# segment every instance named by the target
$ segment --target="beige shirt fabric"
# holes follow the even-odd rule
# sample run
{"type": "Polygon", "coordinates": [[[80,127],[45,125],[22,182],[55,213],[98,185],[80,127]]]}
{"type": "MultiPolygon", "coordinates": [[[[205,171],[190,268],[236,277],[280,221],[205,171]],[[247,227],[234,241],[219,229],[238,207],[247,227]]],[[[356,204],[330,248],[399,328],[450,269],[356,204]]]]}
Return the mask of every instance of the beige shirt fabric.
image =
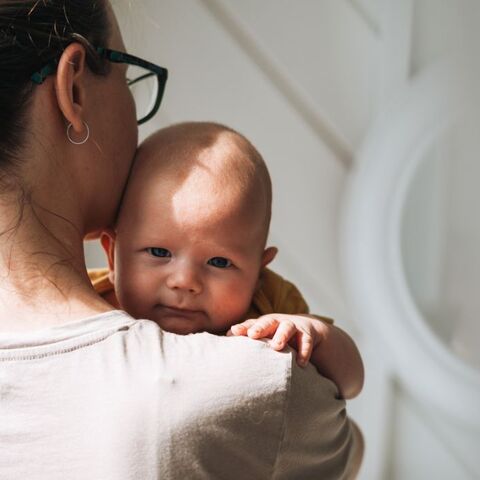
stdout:
{"type": "Polygon", "coordinates": [[[302,369],[296,365],[292,351],[275,352],[266,343],[242,337],[220,337],[205,333],[183,336],[164,332],[152,321],[134,319],[121,311],[113,311],[58,327],[16,336],[0,334],[0,476],[1,480],[48,479],[142,480],[155,479],[333,479],[352,478],[359,464],[363,448],[359,432],[347,418],[344,401],[336,398],[337,391],[333,383],[319,375],[312,366],[302,369]]]}

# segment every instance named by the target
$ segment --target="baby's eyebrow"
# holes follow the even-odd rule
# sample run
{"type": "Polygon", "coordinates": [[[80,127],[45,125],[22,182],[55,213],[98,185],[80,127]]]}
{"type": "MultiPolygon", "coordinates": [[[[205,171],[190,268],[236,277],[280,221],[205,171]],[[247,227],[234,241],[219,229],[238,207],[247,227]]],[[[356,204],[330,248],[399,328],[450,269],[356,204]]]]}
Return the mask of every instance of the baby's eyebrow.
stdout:
{"type": "Polygon", "coordinates": [[[252,251],[253,246],[246,243],[239,243],[237,244],[233,244],[228,246],[228,251],[235,255],[240,256],[244,255],[252,251]]]}
{"type": "Polygon", "coordinates": [[[209,258],[216,257],[221,257],[228,258],[232,259],[244,256],[250,249],[246,247],[240,243],[215,243],[208,245],[208,241],[205,247],[205,252],[209,258]]]}
{"type": "Polygon", "coordinates": [[[142,235],[144,236],[139,236],[135,239],[135,243],[142,246],[143,247],[157,247],[168,248],[170,247],[166,244],[169,243],[163,238],[159,238],[155,236],[150,237],[148,236],[142,235]]]}

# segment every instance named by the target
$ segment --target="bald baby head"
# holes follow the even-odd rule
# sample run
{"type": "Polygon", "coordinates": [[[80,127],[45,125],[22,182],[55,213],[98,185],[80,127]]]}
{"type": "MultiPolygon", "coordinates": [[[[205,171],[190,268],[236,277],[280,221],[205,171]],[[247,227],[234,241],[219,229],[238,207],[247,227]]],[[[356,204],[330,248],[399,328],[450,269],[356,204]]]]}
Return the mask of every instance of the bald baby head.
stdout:
{"type": "Polygon", "coordinates": [[[141,200],[147,196],[157,196],[159,202],[163,200],[165,208],[171,208],[179,223],[188,222],[190,216],[194,221],[213,220],[219,222],[229,222],[234,217],[246,222],[250,220],[249,228],[261,229],[262,249],[265,245],[271,216],[272,187],[270,177],[263,158],[251,143],[242,135],[226,126],[209,122],[187,122],[164,128],[153,134],[144,141],[139,148],[123,204],[118,227],[121,228],[124,219],[142,211],[141,200]]]}

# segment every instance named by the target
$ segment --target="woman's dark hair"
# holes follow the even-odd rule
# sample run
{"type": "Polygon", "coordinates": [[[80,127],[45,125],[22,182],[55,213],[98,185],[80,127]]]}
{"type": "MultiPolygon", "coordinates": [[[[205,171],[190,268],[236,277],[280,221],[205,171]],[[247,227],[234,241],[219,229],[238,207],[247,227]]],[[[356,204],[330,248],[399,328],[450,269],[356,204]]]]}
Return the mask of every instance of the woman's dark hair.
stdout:
{"type": "Polygon", "coordinates": [[[73,42],[79,42],[85,45],[87,53],[87,63],[92,72],[105,75],[107,66],[98,56],[93,46],[106,46],[110,31],[106,0],[0,0],[0,170],[4,172],[11,167],[15,167],[15,155],[25,139],[26,115],[32,90],[36,86],[31,80],[32,74],[41,69],[50,62],[59,58],[66,47],[73,42]]]}

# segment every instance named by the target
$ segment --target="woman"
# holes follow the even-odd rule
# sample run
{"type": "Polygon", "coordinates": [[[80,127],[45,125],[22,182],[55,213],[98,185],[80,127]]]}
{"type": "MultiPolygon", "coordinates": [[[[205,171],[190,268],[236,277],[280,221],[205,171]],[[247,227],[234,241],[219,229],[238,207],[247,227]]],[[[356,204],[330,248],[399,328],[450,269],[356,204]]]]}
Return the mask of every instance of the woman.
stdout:
{"type": "Polygon", "coordinates": [[[344,402],[335,398],[335,386],[309,369],[298,369],[290,353],[277,354],[260,342],[202,334],[182,337],[162,332],[152,321],[136,320],[110,306],[95,294],[87,277],[83,253],[83,237],[112,223],[121,197],[137,143],[137,121],[134,103],[126,79],[127,61],[144,65],[165,80],[164,69],[121,54],[125,49],[112,9],[105,1],[67,0],[0,0],[0,272],[0,477],[5,479],[30,478],[60,479],[92,478],[119,479],[172,478],[342,478],[351,476],[358,466],[360,442],[345,414],[344,402]]]}

